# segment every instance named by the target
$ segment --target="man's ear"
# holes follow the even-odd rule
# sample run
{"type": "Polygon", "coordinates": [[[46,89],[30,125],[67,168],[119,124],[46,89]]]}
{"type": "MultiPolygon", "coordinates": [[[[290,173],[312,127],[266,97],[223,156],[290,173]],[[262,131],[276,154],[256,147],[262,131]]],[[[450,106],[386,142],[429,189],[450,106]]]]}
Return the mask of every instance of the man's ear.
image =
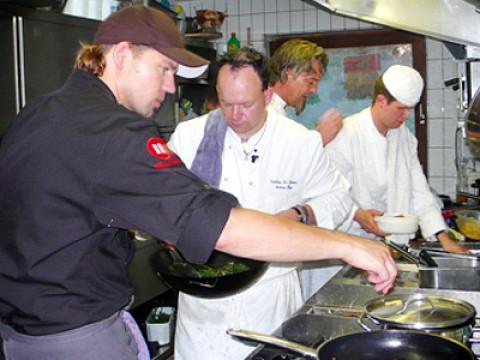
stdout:
{"type": "Polygon", "coordinates": [[[112,52],[112,58],[113,62],[118,69],[123,69],[125,62],[126,59],[130,56],[131,56],[131,50],[130,46],[128,42],[120,42],[113,47],[112,52]]]}
{"type": "Polygon", "coordinates": [[[381,94],[378,94],[375,99],[375,103],[381,106],[389,105],[388,104],[388,100],[385,95],[381,94]]]}
{"type": "Polygon", "coordinates": [[[268,88],[264,90],[264,94],[265,102],[267,105],[270,103],[273,96],[273,89],[270,87],[268,87],[268,88]]]}

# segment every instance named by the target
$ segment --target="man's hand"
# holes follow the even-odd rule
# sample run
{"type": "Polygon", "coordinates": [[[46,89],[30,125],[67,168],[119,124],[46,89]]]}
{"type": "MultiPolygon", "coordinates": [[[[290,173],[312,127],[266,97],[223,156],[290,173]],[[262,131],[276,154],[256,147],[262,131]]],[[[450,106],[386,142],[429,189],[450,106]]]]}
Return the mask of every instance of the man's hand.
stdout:
{"type": "Polygon", "coordinates": [[[298,221],[298,214],[292,209],[288,209],[279,212],[274,215],[276,216],[283,217],[294,221],[298,221]]]}
{"type": "Polygon", "coordinates": [[[356,237],[356,241],[352,245],[351,251],[342,259],[353,266],[368,271],[368,279],[374,286],[377,291],[386,293],[394,286],[394,282],[398,272],[397,267],[388,247],[376,240],[369,240],[356,237]]]}
{"type": "Polygon", "coordinates": [[[338,133],[341,129],[343,125],[343,119],[341,113],[337,109],[331,108],[325,112],[322,116],[317,119],[316,129],[321,135],[324,146],[328,144],[331,140],[333,140],[338,133]]]}
{"type": "Polygon", "coordinates": [[[376,235],[382,237],[389,235],[389,234],[384,232],[379,228],[377,223],[374,218],[376,216],[380,216],[384,214],[376,209],[368,209],[364,210],[359,208],[355,213],[354,220],[357,221],[366,232],[375,234],[376,235]]]}
{"type": "Polygon", "coordinates": [[[471,253],[469,249],[450,238],[446,232],[443,232],[438,235],[438,239],[441,244],[443,249],[446,251],[454,253],[464,253],[468,254],[471,253]]]}

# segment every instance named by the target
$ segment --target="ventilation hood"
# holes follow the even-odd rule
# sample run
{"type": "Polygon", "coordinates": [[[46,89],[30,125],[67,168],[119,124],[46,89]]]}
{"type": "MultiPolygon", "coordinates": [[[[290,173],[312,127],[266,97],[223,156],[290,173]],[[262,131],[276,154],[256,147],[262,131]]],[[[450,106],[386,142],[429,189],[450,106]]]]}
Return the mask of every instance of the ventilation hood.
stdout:
{"type": "Polygon", "coordinates": [[[308,2],[320,5],[335,13],[386,26],[427,36],[440,40],[464,45],[473,53],[479,52],[480,44],[480,0],[311,0],[308,2]]]}

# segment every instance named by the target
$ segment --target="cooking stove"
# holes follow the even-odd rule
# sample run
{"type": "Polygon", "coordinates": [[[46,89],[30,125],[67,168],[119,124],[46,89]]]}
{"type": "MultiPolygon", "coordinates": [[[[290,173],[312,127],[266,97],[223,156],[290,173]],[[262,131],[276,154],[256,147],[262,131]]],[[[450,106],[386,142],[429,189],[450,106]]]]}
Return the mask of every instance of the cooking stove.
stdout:
{"type": "MultiPolygon", "coordinates": [[[[305,314],[301,314],[293,317],[284,322],[280,328],[274,335],[292,341],[314,348],[318,347],[321,343],[334,337],[349,333],[358,332],[362,331],[356,320],[357,316],[350,317],[344,313],[340,316],[335,316],[334,312],[330,313],[326,310],[319,307],[313,306],[305,314]]],[[[299,355],[289,351],[267,345],[260,346],[246,359],[251,360],[299,360],[304,358],[299,355]]]]}

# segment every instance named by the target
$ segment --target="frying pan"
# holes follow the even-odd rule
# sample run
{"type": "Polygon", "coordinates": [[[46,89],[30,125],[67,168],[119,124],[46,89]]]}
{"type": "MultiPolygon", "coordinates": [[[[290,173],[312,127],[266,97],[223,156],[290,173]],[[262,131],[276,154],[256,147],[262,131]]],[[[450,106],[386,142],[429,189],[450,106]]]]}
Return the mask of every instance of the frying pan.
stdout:
{"type": "Polygon", "coordinates": [[[268,266],[268,263],[263,262],[250,259],[236,257],[219,251],[214,251],[208,260],[205,264],[214,267],[221,267],[228,263],[240,263],[249,268],[245,271],[222,275],[209,277],[202,277],[192,264],[186,261],[176,249],[171,246],[166,246],[164,242],[160,241],[158,249],[152,256],[150,261],[155,271],[168,285],[177,290],[193,295],[206,298],[217,298],[232,295],[250,286],[264,273],[268,266]]]}
{"type": "Polygon", "coordinates": [[[306,357],[321,360],[438,360],[472,360],[476,359],[475,355],[464,345],[459,342],[436,335],[409,330],[379,330],[368,332],[348,334],[336,337],[323,343],[316,349],[275,337],[238,329],[230,329],[226,332],[236,339],[249,342],[261,343],[275,346],[292,351],[306,357]]]}

